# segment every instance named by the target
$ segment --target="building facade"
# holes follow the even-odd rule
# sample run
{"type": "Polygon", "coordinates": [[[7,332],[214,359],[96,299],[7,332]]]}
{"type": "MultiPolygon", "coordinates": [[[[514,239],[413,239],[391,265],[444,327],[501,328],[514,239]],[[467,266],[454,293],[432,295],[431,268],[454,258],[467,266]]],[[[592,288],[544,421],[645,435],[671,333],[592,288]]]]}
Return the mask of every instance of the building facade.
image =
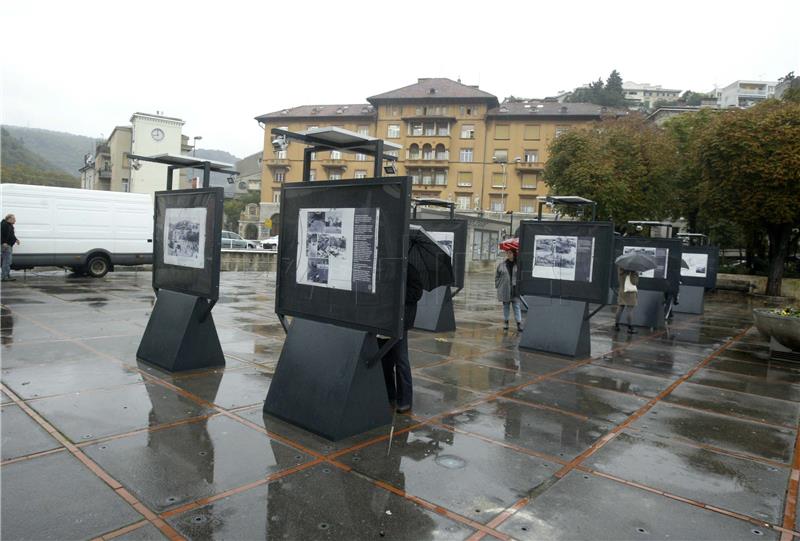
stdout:
{"type": "Polygon", "coordinates": [[[777,81],[768,81],[738,80],[723,88],[715,91],[719,107],[722,108],[747,108],[767,99],[774,97],[777,81]]]}
{"type": "Polygon", "coordinates": [[[623,82],[623,92],[626,99],[637,103],[641,107],[648,109],[652,109],[655,104],[660,101],[667,102],[673,102],[678,100],[681,94],[681,90],[661,88],[661,85],[651,85],[647,83],[637,83],[630,81],[623,82]]]}
{"type": "MultiPolygon", "coordinates": [[[[594,104],[576,103],[560,103],[550,100],[522,100],[501,104],[495,96],[476,87],[441,78],[418,79],[415,84],[370,97],[363,104],[327,105],[308,105],[282,110],[255,117],[264,129],[264,153],[261,188],[262,200],[261,217],[277,214],[282,183],[301,179],[304,144],[290,143],[285,151],[273,152],[271,128],[279,128],[300,132],[319,127],[335,126],[399,144],[403,149],[397,152],[398,174],[411,176],[413,196],[450,200],[461,211],[502,214],[509,211],[525,213],[536,212],[536,197],[548,194],[542,176],[550,142],[568,130],[587,126],[606,115],[624,114],[594,104]]],[[[364,178],[372,176],[373,161],[366,156],[334,152],[319,152],[312,159],[311,180],[332,180],[346,178],[364,178]]]]}

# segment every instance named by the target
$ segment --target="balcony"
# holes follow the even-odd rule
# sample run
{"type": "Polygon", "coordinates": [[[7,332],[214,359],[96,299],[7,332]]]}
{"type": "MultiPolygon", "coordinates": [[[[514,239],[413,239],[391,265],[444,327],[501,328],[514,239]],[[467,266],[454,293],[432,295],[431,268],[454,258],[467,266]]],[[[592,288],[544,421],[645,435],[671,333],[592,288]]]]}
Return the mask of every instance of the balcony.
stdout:
{"type": "Polygon", "coordinates": [[[342,159],[325,159],[321,161],[322,167],[326,169],[346,170],[348,166],[346,162],[342,159]]]}
{"type": "Polygon", "coordinates": [[[98,172],[98,178],[102,180],[110,180],[112,175],[112,171],[111,168],[101,168],[98,172]]]}
{"type": "Polygon", "coordinates": [[[448,157],[444,157],[441,159],[435,158],[429,159],[425,159],[420,156],[419,157],[406,159],[403,163],[407,166],[429,167],[434,168],[448,168],[450,163],[448,157]]]}
{"type": "Polygon", "coordinates": [[[522,161],[515,164],[518,171],[524,171],[522,172],[533,171],[539,171],[544,170],[545,165],[544,162],[530,162],[522,161]]]}
{"type": "Polygon", "coordinates": [[[281,159],[277,158],[270,159],[264,160],[264,162],[268,168],[279,168],[286,169],[291,167],[289,160],[284,158],[281,159]]]}

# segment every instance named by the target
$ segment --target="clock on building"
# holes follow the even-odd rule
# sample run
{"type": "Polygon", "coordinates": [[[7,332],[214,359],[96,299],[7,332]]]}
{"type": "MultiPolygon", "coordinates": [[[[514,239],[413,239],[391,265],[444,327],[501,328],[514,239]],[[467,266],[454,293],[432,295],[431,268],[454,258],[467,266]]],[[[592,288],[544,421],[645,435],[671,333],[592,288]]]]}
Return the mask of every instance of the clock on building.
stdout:
{"type": "Polygon", "coordinates": [[[164,139],[165,134],[163,130],[159,128],[154,128],[151,132],[151,136],[154,140],[158,142],[164,139]]]}

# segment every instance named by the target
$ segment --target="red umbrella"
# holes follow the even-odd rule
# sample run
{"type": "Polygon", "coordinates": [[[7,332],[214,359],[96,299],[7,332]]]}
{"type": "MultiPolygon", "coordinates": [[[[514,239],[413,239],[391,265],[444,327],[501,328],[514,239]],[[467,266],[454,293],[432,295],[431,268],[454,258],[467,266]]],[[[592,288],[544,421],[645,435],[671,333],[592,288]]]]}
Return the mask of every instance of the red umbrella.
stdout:
{"type": "Polygon", "coordinates": [[[519,238],[511,238],[500,242],[499,245],[500,249],[504,251],[511,250],[515,252],[519,251],[519,238]]]}

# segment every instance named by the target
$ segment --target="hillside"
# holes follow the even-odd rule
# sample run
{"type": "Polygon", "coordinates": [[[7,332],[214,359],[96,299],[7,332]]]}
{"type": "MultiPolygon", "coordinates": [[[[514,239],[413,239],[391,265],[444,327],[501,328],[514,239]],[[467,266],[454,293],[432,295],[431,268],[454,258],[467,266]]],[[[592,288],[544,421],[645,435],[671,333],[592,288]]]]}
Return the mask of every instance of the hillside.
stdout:
{"type": "Polygon", "coordinates": [[[0,128],[0,180],[4,183],[32,184],[68,187],[80,187],[80,180],[77,176],[67,174],[37,154],[29,150],[22,142],[11,135],[5,128],[0,128]]]}
{"type": "MultiPolygon", "coordinates": [[[[195,157],[227,163],[235,165],[239,158],[223,150],[203,149],[198,148],[195,153],[195,157]]],[[[232,196],[235,190],[234,186],[226,181],[229,176],[221,173],[211,173],[211,177],[210,182],[211,186],[222,186],[227,196],[232,196]]],[[[202,170],[196,170],[195,175],[202,178],[202,170]]],[[[189,175],[193,176],[190,170],[189,175]]]]}
{"type": "Polygon", "coordinates": [[[84,165],[83,158],[86,153],[94,153],[95,140],[90,137],[48,130],[7,125],[3,127],[28,150],[44,158],[58,170],[78,177],[78,170],[84,165]]]}

